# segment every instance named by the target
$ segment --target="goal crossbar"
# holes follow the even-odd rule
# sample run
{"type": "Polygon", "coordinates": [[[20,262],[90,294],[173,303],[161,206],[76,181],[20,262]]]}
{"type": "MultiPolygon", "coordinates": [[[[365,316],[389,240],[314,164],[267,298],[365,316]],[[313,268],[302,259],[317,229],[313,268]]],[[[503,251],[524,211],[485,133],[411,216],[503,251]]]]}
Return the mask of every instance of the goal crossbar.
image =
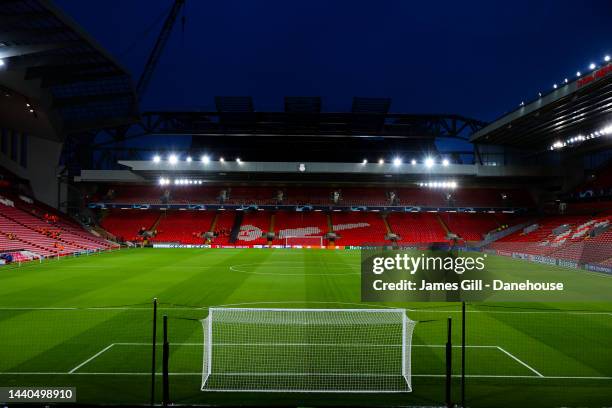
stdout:
{"type": "Polygon", "coordinates": [[[336,392],[340,393],[369,392],[411,392],[411,340],[415,322],[408,319],[404,309],[304,309],[262,308],[210,308],[208,317],[202,320],[204,339],[202,382],[201,391],[262,392],[336,392]]]}

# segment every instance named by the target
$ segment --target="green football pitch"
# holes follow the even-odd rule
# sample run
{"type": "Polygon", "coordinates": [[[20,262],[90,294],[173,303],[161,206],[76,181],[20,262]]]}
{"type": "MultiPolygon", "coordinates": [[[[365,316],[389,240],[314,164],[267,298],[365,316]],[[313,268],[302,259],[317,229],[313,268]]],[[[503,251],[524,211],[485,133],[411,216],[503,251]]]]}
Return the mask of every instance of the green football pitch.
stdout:
{"type": "MultiPolygon", "coordinates": [[[[453,401],[460,401],[461,305],[456,303],[365,304],[360,302],[360,251],[257,249],[134,249],[0,269],[0,386],[76,386],[78,402],[106,404],[149,404],[152,362],[152,298],[159,298],[159,326],[163,315],[168,315],[170,398],[174,404],[343,405],[443,406],[447,318],[453,321],[453,401]],[[234,393],[201,391],[203,340],[202,319],[207,316],[209,306],[288,308],[405,308],[410,319],[416,321],[412,352],[412,393],[378,394],[234,393]]],[[[601,407],[612,405],[612,303],[561,304],[557,303],[476,303],[466,306],[466,394],[468,407],[556,407],[560,406],[601,407]]],[[[519,271],[535,278],[557,274],[580,274],[606,291],[611,289],[612,276],[542,265],[493,256],[489,261],[508,271],[519,271]]],[[[161,330],[158,330],[156,400],[161,401],[161,330]]]]}

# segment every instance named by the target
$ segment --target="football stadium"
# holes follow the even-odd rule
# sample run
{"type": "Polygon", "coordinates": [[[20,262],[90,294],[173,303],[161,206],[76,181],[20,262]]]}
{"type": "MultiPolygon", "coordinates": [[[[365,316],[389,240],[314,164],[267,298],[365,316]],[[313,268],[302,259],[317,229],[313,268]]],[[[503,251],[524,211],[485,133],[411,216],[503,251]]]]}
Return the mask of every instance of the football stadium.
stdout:
{"type": "MultiPolygon", "coordinates": [[[[226,97],[197,88],[202,104],[188,108],[172,101],[180,96],[164,90],[165,109],[148,109],[145,91],[163,78],[164,60],[177,44],[171,41],[201,17],[182,0],[164,0],[154,24],[146,18],[131,23],[150,34],[148,43],[136,43],[146,56],[142,71],[129,70],[63,7],[48,0],[0,0],[0,402],[5,406],[21,403],[35,405],[204,406],[603,407],[612,405],[612,60],[604,53],[550,86],[489,121],[461,113],[417,113],[395,106],[392,97],[344,96],[344,110],[326,104],[325,96],[284,96],[270,109],[255,96],[240,96],[228,81],[226,97]]],[[[577,68],[562,61],[553,61],[566,72],[577,68]]],[[[202,83],[222,82],[220,78],[202,77],[202,83]]],[[[213,52],[201,43],[201,54],[213,52]]]]}

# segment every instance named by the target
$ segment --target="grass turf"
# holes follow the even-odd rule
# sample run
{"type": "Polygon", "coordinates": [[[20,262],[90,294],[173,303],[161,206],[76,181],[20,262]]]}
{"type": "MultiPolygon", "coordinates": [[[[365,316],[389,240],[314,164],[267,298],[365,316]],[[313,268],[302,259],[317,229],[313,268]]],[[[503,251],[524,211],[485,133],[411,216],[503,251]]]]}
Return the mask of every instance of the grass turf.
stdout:
{"type": "MultiPolygon", "coordinates": [[[[225,249],[221,250],[185,249],[141,249],[54,261],[17,268],[0,269],[0,386],[76,386],[78,401],[82,403],[149,403],[151,363],[151,298],[159,297],[161,314],[168,314],[171,348],[170,367],[171,401],[180,404],[260,404],[307,405],[328,404],[351,405],[441,405],[444,401],[444,347],[447,316],[454,319],[453,342],[460,345],[460,304],[389,304],[395,307],[406,307],[411,319],[419,321],[414,333],[412,358],[413,392],[389,395],[204,393],[200,391],[202,329],[199,319],[206,317],[208,305],[241,305],[253,307],[291,307],[346,308],[365,307],[360,302],[359,251],[225,249]]],[[[471,407],[511,406],[604,406],[612,401],[612,304],[469,304],[467,318],[467,402],[471,407]]],[[[501,270],[527,274],[535,279],[553,274],[583,274],[585,280],[600,282],[601,290],[609,290],[612,279],[601,275],[496,257],[491,260],[501,270]]],[[[454,348],[453,372],[458,375],[460,364],[459,348],[454,348]]],[[[454,377],[453,400],[459,401],[459,381],[454,377]]],[[[161,347],[157,347],[158,374],[161,369],[161,347]]],[[[158,402],[161,391],[158,380],[158,402]]]]}

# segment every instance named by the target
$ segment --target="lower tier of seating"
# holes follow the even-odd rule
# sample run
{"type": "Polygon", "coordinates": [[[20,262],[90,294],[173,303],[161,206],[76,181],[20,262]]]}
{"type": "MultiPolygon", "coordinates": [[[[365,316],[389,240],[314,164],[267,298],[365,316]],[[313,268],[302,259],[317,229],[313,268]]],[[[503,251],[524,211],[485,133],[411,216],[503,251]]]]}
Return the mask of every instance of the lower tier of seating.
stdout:
{"type": "Polygon", "coordinates": [[[18,202],[13,202],[13,205],[0,204],[0,251],[21,250],[29,251],[39,256],[62,256],[85,251],[96,251],[110,249],[116,245],[94,235],[73,222],[67,220],[65,216],[53,213],[46,213],[41,218],[40,213],[36,211],[33,204],[23,206],[18,202]]]}
{"type": "Polygon", "coordinates": [[[388,215],[387,220],[392,232],[399,237],[398,242],[402,244],[407,244],[429,242],[443,242],[447,240],[447,233],[439,219],[437,213],[392,213],[388,215]]]}
{"type": "MultiPolygon", "coordinates": [[[[243,246],[272,244],[277,245],[329,245],[328,234],[333,232],[336,237],[333,243],[339,246],[355,246],[371,244],[390,244],[389,233],[395,234],[400,245],[449,242],[449,234],[455,234],[463,241],[481,241],[488,232],[524,223],[529,217],[498,213],[435,213],[431,212],[409,213],[396,212],[385,215],[378,212],[329,212],[315,211],[305,212],[283,211],[188,211],[114,210],[103,220],[103,224],[114,235],[138,239],[138,230],[149,229],[159,220],[157,235],[151,239],[155,242],[176,242],[186,244],[238,245],[243,246]],[[267,232],[274,232],[273,242],[268,241],[267,232]],[[212,241],[206,238],[206,232],[212,232],[212,241]],[[235,234],[235,242],[231,240],[232,230],[235,234]]],[[[603,262],[612,257],[612,231],[606,231],[612,219],[612,214],[597,216],[580,216],[534,217],[536,225],[530,233],[519,231],[511,234],[490,245],[494,249],[549,256],[581,262],[603,262]]],[[[0,217],[0,232],[7,222],[6,217],[0,217]]],[[[25,239],[27,235],[13,226],[25,239]]],[[[0,236],[1,242],[6,242],[6,236],[0,236]]],[[[9,250],[18,247],[5,245],[9,250]]],[[[65,251],[76,249],[66,246],[65,251]]],[[[23,249],[32,249],[24,245],[23,249]]]]}
{"type": "Polygon", "coordinates": [[[212,222],[214,217],[214,213],[209,211],[166,211],[161,214],[160,221],[156,228],[156,234],[152,241],[157,242],[180,242],[186,244],[201,244],[205,243],[204,233],[210,231],[212,222]]]}
{"type": "Polygon", "coordinates": [[[160,211],[155,211],[131,209],[132,210],[112,210],[102,218],[101,226],[116,237],[121,241],[138,241],[142,239],[138,231],[151,229],[160,216],[160,211]]]}
{"type": "Polygon", "coordinates": [[[337,234],[336,244],[346,246],[355,246],[367,244],[391,243],[385,238],[388,232],[383,219],[380,213],[344,212],[334,212],[331,216],[333,228],[333,232],[337,234]]]}
{"type": "Polygon", "coordinates": [[[612,232],[611,228],[612,214],[604,214],[597,216],[554,216],[542,217],[526,230],[524,229],[499,240],[490,245],[491,248],[508,253],[519,253],[557,258],[582,264],[607,262],[612,256],[612,232]]]}

